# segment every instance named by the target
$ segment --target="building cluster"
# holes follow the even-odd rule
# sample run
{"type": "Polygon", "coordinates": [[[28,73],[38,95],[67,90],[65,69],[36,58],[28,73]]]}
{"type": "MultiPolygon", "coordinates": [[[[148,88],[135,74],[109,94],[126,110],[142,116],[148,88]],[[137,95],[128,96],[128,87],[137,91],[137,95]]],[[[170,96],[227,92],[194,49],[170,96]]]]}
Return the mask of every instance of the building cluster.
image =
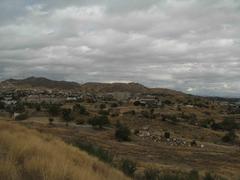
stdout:
{"type": "Polygon", "coordinates": [[[122,92],[100,93],[94,93],[66,90],[56,91],[58,90],[32,89],[12,89],[14,90],[0,91],[0,101],[7,105],[12,105],[18,102],[29,103],[52,103],[63,104],[67,102],[86,102],[91,103],[100,102],[104,103],[105,102],[112,102],[132,103],[138,102],[140,106],[153,107],[161,106],[162,102],[159,97],[148,94],[133,94],[129,92],[122,92]]]}

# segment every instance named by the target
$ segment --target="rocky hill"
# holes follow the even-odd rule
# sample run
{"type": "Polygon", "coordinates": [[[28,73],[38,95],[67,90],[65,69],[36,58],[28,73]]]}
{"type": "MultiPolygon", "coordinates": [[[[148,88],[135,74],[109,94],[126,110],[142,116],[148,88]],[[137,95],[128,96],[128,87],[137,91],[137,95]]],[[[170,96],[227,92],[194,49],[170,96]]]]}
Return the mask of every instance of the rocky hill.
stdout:
{"type": "Polygon", "coordinates": [[[28,77],[30,78],[22,79],[11,79],[1,82],[1,86],[4,87],[9,87],[26,88],[34,88],[38,87],[40,88],[44,88],[55,89],[53,88],[60,89],[72,89],[79,88],[79,84],[75,82],[59,81],[52,80],[42,77],[28,77]]]}
{"type": "Polygon", "coordinates": [[[150,89],[138,83],[86,83],[82,85],[81,84],[80,88],[82,91],[93,92],[123,92],[140,93],[146,92],[150,89]]]}

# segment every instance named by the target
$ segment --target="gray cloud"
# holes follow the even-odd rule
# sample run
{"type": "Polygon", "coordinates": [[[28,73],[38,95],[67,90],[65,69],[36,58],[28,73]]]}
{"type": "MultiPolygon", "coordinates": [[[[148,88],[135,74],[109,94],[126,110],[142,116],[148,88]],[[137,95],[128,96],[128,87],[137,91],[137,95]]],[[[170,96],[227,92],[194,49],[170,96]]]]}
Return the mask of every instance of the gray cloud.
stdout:
{"type": "Polygon", "coordinates": [[[117,81],[127,82],[136,81],[149,86],[171,88],[194,94],[206,95],[239,96],[240,60],[240,2],[236,0],[160,0],[132,0],[128,1],[112,0],[99,1],[95,0],[68,0],[54,0],[50,1],[42,0],[37,1],[23,0],[16,1],[12,0],[3,0],[0,5],[0,80],[14,77],[41,76],[57,79],[74,80],[79,82],[94,81],[112,82],[117,81]]]}

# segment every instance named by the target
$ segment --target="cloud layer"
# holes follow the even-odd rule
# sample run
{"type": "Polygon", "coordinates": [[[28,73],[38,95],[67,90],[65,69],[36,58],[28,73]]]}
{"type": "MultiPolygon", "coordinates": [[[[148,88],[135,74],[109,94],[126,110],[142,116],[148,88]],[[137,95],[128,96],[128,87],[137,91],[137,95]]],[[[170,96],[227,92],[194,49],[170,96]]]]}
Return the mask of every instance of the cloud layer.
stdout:
{"type": "Polygon", "coordinates": [[[72,80],[80,82],[93,81],[109,82],[120,81],[134,81],[142,83],[148,86],[171,88],[194,94],[205,95],[240,96],[240,1],[236,0],[133,0],[126,1],[114,0],[105,0],[101,1],[93,0],[68,0],[54,0],[50,2],[46,0],[33,1],[29,0],[2,0],[0,6],[0,80],[14,77],[20,78],[34,75],[58,79],[72,80]]]}

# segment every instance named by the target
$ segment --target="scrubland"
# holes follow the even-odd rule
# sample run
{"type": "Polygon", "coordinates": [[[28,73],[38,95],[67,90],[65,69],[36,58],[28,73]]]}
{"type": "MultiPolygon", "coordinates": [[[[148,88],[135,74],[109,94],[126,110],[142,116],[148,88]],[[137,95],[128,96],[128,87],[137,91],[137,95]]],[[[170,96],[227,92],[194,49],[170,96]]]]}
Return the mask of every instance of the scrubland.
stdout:
{"type": "Polygon", "coordinates": [[[106,164],[70,145],[66,144],[58,138],[38,132],[34,130],[30,130],[19,125],[3,121],[0,121],[0,180],[82,180],[122,180],[129,179],[119,171],[106,164]]]}

